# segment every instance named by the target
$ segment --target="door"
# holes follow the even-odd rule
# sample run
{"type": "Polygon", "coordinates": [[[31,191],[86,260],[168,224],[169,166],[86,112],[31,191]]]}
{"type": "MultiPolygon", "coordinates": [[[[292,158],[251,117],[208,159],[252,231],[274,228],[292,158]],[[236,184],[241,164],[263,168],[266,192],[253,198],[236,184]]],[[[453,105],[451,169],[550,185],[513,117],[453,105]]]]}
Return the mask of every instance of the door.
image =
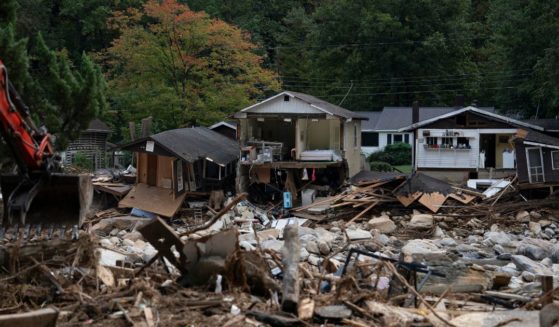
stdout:
{"type": "Polygon", "coordinates": [[[526,148],[527,163],[528,169],[529,179],[530,183],[545,182],[544,170],[543,163],[543,158],[541,148],[537,147],[533,147],[529,148],[526,148]]]}
{"type": "Polygon", "coordinates": [[[158,159],[156,155],[154,155],[148,154],[147,167],[147,184],[151,186],[157,186],[157,175],[158,159]]]}
{"type": "Polygon", "coordinates": [[[485,154],[485,168],[496,168],[496,134],[480,134],[480,151],[483,151],[485,154]]]}

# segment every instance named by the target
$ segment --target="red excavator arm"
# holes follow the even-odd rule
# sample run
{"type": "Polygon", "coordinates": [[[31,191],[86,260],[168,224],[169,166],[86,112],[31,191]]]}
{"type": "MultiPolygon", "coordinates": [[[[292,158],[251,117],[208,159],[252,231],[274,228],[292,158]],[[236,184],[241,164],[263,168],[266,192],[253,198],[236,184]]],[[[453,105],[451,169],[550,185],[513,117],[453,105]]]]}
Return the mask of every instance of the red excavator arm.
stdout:
{"type": "Polygon", "coordinates": [[[25,105],[8,79],[7,69],[0,60],[0,131],[5,141],[10,148],[16,161],[21,171],[26,172],[48,169],[47,159],[53,157],[54,153],[49,134],[38,129],[34,124],[30,116],[29,110],[25,105]]]}
{"type": "MultiPolygon", "coordinates": [[[[44,128],[37,128],[31,118],[29,109],[24,103],[9,80],[7,69],[0,60],[0,133],[10,149],[19,169],[17,174],[4,174],[0,176],[0,183],[4,204],[4,215],[3,224],[5,228],[15,226],[15,238],[19,233],[19,226],[25,226],[24,238],[29,237],[29,229],[32,223],[40,231],[43,224],[47,224],[50,230],[56,226],[64,229],[68,225],[73,226],[76,233],[89,207],[92,195],[90,178],[86,176],[70,175],[55,172],[60,170],[60,158],[55,154],[51,141],[51,137],[44,128]]],[[[3,238],[4,228],[0,228],[0,239],[3,238]]]]}

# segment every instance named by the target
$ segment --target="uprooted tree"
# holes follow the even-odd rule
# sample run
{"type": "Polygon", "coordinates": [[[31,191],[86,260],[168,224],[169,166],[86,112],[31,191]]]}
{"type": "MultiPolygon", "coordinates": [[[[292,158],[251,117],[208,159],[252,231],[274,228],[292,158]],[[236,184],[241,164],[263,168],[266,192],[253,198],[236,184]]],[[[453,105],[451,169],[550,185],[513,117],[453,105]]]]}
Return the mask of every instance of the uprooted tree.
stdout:
{"type": "Polygon", "coordinates": [[[131,8],[123,12],[117,12],[111,21],[111,26],[119,30],[120,35],[107,50],[100,53],[100,57],[108,72],[110,81],[110,96],[116,110],[122,110],[130,121],[153,115],[155,129],[162,129],[213,122],[252,102],[259,96],[278,87],[274,73],[261,67],[262,58],[254,53],[255,46],[251,43],[247,34],[240,29],[217,19],[213,19],[202,12],[195,12],[174,0],[149,1],[140,9],[131,8]]]}

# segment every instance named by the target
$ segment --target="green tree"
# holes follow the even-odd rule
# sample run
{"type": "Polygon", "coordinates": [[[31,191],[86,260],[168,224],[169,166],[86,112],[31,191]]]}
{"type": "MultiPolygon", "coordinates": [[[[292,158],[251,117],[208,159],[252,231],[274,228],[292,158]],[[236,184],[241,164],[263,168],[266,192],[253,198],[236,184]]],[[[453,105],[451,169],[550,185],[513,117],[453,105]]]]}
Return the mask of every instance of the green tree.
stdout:
{"type": "Polygon", "coordinates": [[[120,37],[114,41],[112,46],[99,55],[110,76],[110,96],[115,108],[127,114],[127,119],[136,121],[147,116],[154,116],[154,126],[163,129],[214,122],[249,104],[266,90],[276,89],[278,85],[273,73],[261,67],[262,58],[254,53],[254,46],[242,30],[217,19],[212,19],[203,12],[195,12],[173,0],[148,1],[141,10],[130,9],[125,12],[117,12],[112,22],[113,26],[119,29],[120,37]]]}

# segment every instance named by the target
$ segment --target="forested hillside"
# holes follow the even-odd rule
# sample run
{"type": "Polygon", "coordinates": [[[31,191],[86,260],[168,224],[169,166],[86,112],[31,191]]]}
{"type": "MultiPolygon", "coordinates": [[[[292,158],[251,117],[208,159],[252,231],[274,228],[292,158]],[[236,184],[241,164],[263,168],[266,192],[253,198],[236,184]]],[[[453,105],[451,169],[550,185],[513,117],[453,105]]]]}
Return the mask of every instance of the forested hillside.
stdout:
{"type": "Polygon", "coordinates": [[[126,122],[152,115],[158,130],[182,126],[210,124],[257,100],[283,89],[309,93],[353,110],[375,110],[384,106],[407,105],[418,99],[422,105],[452,105],[456,95],[464,95],[467,103],[476,100],[481,105],[527,116],[553,117],[559,112],[559,1],[488,0],[191,0],[5,0],[0,3],[0,58],[5,61],[18,88],[37,114],[62,139],[61,146],[85,126],[91,117],[100,116],[117,128],[116,141],[124,138],[126,122]]]}

